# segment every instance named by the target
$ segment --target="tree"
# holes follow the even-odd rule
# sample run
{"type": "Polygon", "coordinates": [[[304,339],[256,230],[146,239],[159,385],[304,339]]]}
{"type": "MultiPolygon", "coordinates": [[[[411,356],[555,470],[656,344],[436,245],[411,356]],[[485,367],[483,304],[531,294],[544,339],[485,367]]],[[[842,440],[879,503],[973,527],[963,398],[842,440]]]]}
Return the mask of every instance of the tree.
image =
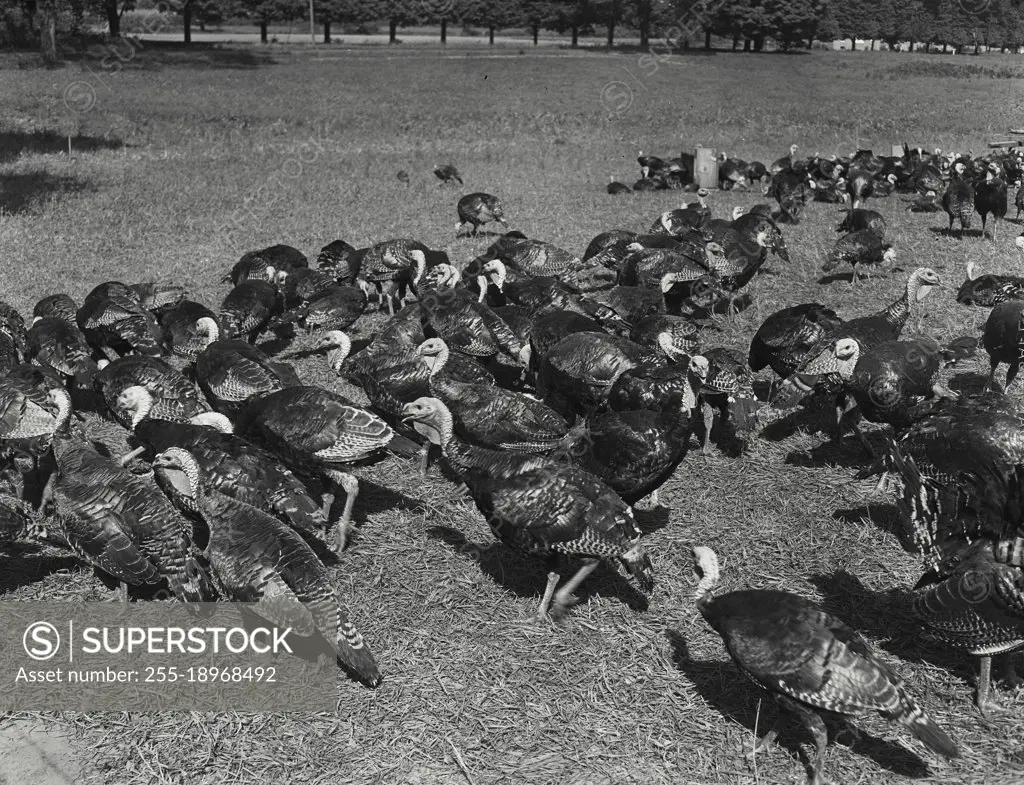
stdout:
{"type": "Polygon", "coordinates": [[[568,0],[564,2],[553,2],[548,4],[549,10],[546,21],[546,26],[560,33],[571,32],[571,47],[578,47],[578,41],[581,30],[589,31],[591,23],[595,20],[595,7],[587,0],[568,0]]]}
{"type": "Polygon", "coordinates": [[[502,0],[463,0],[457,7],[460,20],[465,24],[485,27],[488,31],[489,43],[493,45],[496,30],[522,24],[525,18],[521,7],[516,2],[502,2],[502,0]]]}
{"type": "MultiPolygon", "coordinates": [[[[306,7],[304,0],[243,0],[244,7],[250,19],[259,25],[262,43],[268,43],[268,27],[270,22],[279,21],[292,21],[303,17],[306,7]]],[[[197,0],[183,0],[188,5],[197,0]]]]}
{"type": "Polygon", "coordinates": [[[94,0],[87,6],[90,11],[101,14],[107,21],[109,35],[114,38],[120,37],[121,18],[125,12],[135,9],[135,0],[94,0]]]}
{"type": "Polygon", "coordinates": [[[38,8],[41,16],[40,29],[40,38],[41,54],[44,62],[48,65],[55,65],[59,59],[56,34],[57,30],[57,20],[58,10],[56,6],[56,0],[40,0],[38,8]]]}
{"type": "Polygon", "coordinates": [[[762,8],[766,18],[763,33],[776,39],[784,49],[789,49],[797,42],[815,37],[820,18],[825,14],[829,5],[823,0],[762,0],[762,8]]]}

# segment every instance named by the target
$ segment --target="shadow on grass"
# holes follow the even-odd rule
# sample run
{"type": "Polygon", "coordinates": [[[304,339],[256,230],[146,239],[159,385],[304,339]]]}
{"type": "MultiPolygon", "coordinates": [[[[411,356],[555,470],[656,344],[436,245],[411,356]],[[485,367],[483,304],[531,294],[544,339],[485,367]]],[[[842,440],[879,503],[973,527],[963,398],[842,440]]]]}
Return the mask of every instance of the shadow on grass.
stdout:
{"type": "Polygon", "coordinates": [[[55,553],[34,543],[6,543],[0,549],[0,558],[4,563],[4,568],[0,573],[0,595],[10,592],[22,587],[43,581],[49,576],[59,571],[73,569],[82,563],[77,558],[67,553],[55,553]]]}
{"type": "Polygon", "coordinates": [[[917,549],[903,522],[898,506],[888,501],[882,501],[878,503],[870,503],[856,507],[836,509],[832,516],[834,520],[848,524],[860,524],[864,521],[868,521],[882,531],[891,535],[899,541],[904,550],[909,553],[914,553],[917,549]]]}
{"type": "Polygon", "coordinates": [[[979,229],[968,229],[962,231],[955,226],[951,235],[947,227],[936,227],[928,227],[928,231],[936,235],[944,236],[952,236],[954,239],[977,238],[983,238],[983,232],[979,229]]]}
{"type": "MultiPolygon", "coordinates": [[[[842,441],[838,444],[832,439],[808,451],[793,451],[786,456],[785,463],[789,465],[816,468],[829,466],[834,467],[860,468],[870,464],[875,459],[866,450],[861,442],[849,429],[845,429],[842,441]]],[[[891,440],[886,429],[877,429],[869,431],[861,430],[866,440],[876,456],[885,453],[891,440]]]]}
{"type": "Polygon", "coordinates": [[[179,41],[165,41],[145,40],[126,36],[120,39],[99,40],[91,41],[65,56],[68,62],[86,64],[101,75],[114,74],[123,69],[140,70],[158,70],[165,67],[201,68],[206,69],[253,69],[278,63],[271,53],[248,47],[234,47],[220,43],[196,43],[186,44],[179,41]]]}
{"type": "Polygon", "coordinates": [[[95,190],[93,186],[77,178],[51,174],[44,172],[35,172],[28,174],[5,175],[0,182],[0,211],[15,214],[28,211],[35,205],[49,197],[95,190]]]}
{"type": "MultiPolygon", "coordinates": [[[[506,590],[518,597],[541,599],[546,582],[549,565],[543,557],[525,556],[498,542],[491,541],[481,544],[471,543],[460,530],[447,526],[435,525],[426,530],[428,536],[446,543],[455,551],[479,563],[481,570],[506,590]]],[[[648,600],[623,577],[603,563],[586,579],[575,593],[581,604],[598,595],[614,597],[634,610],[643,611],[648,609],[648,600]]],[[[560,586],[574,574],[579,565],[575,560],[561,559],[556,569],[561,575],[560,586]]]]}
{"type": "MultiPolygon", "coordinates": [[[[671,646],[673,665],[690,680],[704,699],[724,716],[737,722],[749,731],[752,748],[754,735],[761,738],[770,728],[777,717],[783,723],[776,743],[792,757],[799,760],[809,769],[809,759],[799,745],[803,742],[810,742],[810,735],[801,722],[791,714],[771,705],[772,701],[763,701],[760,716],[758,710],[758,694],[765,695],[757,687],[739,675],[732,662],[695,661],[691,658],[685,638],[675,630],[668,629],[665,633],[671,646]]],[[[925,762],[910,750],[869,734],[833,715],[826,715],[831,745],[844,745],[854,754],[869,758],[886,770],[907,777],[923,777],[929,774],[925,762]]],[[[770,749],[760,754],[771,755],[770,749]]],[[[827,774],[828,762],[827,757],[825,767],[827,774]]]]}
{"type": "MultiPolygon", "coordinates": [[[[68,136],[49,130],[28,132],[7,130],[9,131],[0,131],[0,163],[13,160],[23,153],[49,154],[58,153],[68,153],[68,136]]],[[[73,154],[89,153],[98,150],[120,150],[125,146],[122,140],[88,136],[71,136],[71,145],[73,154]]],[[[5,182],[10,178],[5,177],[5,182]]]]}
{"type": "MultiPolygon", "coordinates": [[[[987,391],[988,374],[973,372],[962,372],[956,374],[949,379],[948,387],[953,391],[965,396],[978,395],[987,391]]],[[[1005,392],[1002,385],[1000,383],[998,388],[1001,392],[1005,392]]]]}
{"type": "Polygon", "coordinates": [[[974,665],[970,657],[945,643],[925,634],[912,608],[912,590],[905,587],[876,592],[866,588],[858,577],[843,569],[830,574],[819,574],[810,578],[810,582],[817,587],[824,599],[823,605],[849,623],[860,632],[872,638],[882,640],[880,648],[910,663],[927,663],[949,672],[971,684],[975,676],[974,665]]]}

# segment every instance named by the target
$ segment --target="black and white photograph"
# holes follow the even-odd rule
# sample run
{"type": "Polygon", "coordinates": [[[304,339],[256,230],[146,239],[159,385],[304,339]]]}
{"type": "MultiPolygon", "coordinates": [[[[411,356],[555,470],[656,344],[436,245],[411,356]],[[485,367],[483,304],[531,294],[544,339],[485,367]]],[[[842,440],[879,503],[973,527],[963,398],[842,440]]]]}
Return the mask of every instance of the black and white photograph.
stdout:
{"type": "Polygon", "coordinates": [[[1024,378],[1024,55],[1023,0],[0,0],[0,785],[976,785],[1024,782],[1024,378]]]}

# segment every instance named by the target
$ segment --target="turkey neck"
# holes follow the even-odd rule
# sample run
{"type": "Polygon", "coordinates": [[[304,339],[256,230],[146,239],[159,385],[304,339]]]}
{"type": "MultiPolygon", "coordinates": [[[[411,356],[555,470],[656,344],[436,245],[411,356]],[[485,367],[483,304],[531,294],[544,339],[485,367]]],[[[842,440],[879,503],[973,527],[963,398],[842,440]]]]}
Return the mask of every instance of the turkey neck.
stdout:
{"type": "Polygon", "coordinates": [[[904,293],[883,311],[883,318],[893,326],[898,334],[902,331],[917,301],[917,291],[920,286],[919,275],[915,272],[909,277],[904,293]]]}

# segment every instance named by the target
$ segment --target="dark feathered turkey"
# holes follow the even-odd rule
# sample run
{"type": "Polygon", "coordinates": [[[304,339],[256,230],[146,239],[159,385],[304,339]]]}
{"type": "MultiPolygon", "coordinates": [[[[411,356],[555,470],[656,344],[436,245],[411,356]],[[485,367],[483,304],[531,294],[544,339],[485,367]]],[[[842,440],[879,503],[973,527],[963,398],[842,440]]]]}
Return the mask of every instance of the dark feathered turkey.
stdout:
{"type": "Polygon", "coordinates": [[[368,294],[373,290],[377,293],[381,308],[387,307],[390,314],[394,316],[396,301],[403,304],[408,290],[414,287],[426,269],[428,248],[422,244],[412,240],[402,239],[394,239],[378,243],[366,249],[362,256],[360,271],[355,283],[368,294]]]}
{"type": "Polygon", "coordinates": [[[0,373],[26,360],[26,332],[24,320],[20,313],[14,308],[6,303],[0,301],[0,373]]]}
{"type": "Polygon", "coordinates": [[[251,438],[278,454],[292,467],[301,472],[322,474],[347,494],[345,507],[336,529],[335,548],[340,552],[345,546],[349,532],[352,510],[358,490],[358,482],[355,477],[341,470],[341,466],[373,456],[386,448],[409,455],[419,452],[418,445],[395,434],[390,426],[374,414],[353,405],[345,398],[322,388],[309,386],[294,386],[251,400],[237,418],[238,432],[244,437],[251,438]]]}
{"type": "Polygon", "coordinates": [[[785,378],[799,369],[822,343],[826,336],[831,334],[844,322],[833,310],[816,303],[805,303],[780,310],[766,318],[752,338],[748,358],[750,368],[755,371],[768,367],[780,377],[785,378]]]}
{"type": "Polygon", "coordinates": [[[852,210],[845,215],[842,221],[837,227],[837,231],[844,232],[852,232],[864,230],[872,231],[880,238],[884,239],[886,231],[886,222],[883,216],[875,210],[858,209],[852,210]]]}
{"type": "Polygon", "coordinates": [[[86,297],[76,316],[76,322],[90,344],[112,359],[131,352],[154,356],[160,356],[162,334],[155,317],[143,307],[135,292],[121,282],[107,282],[96,287],[86,297]]]}
{"type": "Polygon", "coordinates": [[[996,371],[1000,363],[1009,364],[1004,390],[1008,389],[1014,380],[1024,359],[1024,300],[1011,300],[996,304],[989,314],[984,327],[982,343],[990,358],[990,368],[989,385],[993,384],[996,371]]]}
{"type": "Polygon", "coordinates": [[[251,279],[241,281],[225,297],[221,304],[219,318],[222,329],[222,334],[225,339],[239,338],[254,343],[268,327],[273,319],[284,311],[284,302],[282,292],[274,285],[264,280],[251,279]]]}
{"type": "Polygon", "coordinates": [[[160,325],[163,330],[163,342],[168,351],[176,356],[188,359],[193,359],[210,344],[219,339],[221,331],[217,316],[206,306],[190,300],[184,300],[168,308],[160,317],[160,325]]]}
{"type": "Polygon", "coordinates": [[[954,221],[958,221],[960,225],[960,236],[966,230],[970,229],[975,208],[975,189],[966,177],[966,166],[959,162],[953,165],[950,175],[950,180],[942,198],[942,205],[948,216],[949,220],[948,233],[952,234],[954,221]]]}
{"type": "Polygon", "coordinates": [[[457,182],[461,185],[463,181],[458,171],[454,165],[450,164],[442,164],[434,167],[433,171],[436,177],[442,181],[442,185],[452,182],[457,182]]]}
{"type": "Polygon", "coordinates": [[[210,411],[209,405],[193,384],[180,372],[160,358],[141,356],[127,356],[114,361],[102,369],[94,379],[94,388],[102,398],[112,415],[125,427],[130,427],[132,416],[119,406],[119,397],[129,387],[142,386],[155,396],[150,416],[157,418],[185,422],[199,414],[210,411]]]}
{"type": "Polygon", "coordinates": [[[1018,538],[996,541],[981,539],[969,544],[952,543],[937,568],[925,574],[914,589],[913,609],[929,632],[943,643],[963,649],[981,660],[975,703],[984,714],[1000,706],[989,699],[992,656],[1004,655],[1011,672],[1013,667],[1010,653],[1024,648],[1024,539],[1018,538]]]}
{"type": "MultiPolygon", "coordinates": [[[[819,607],[792,593],[769,590],[741,590],[715,596],[713,592],[720,576],[717,558],[712,550],[703,546],[693,549],[702,577],[696,592],[696,604],[702,616],[719,633],[733,662],[746,677],[775,697],[781,708],[797,716],[814,736],[815,754],[811,762],[812,785],[823,783],[822,769],[829,736],[822,716],[833,714],[856,716],[875,712],[904,726],[929,748],[949,758],[959,755],[955,742],[930,718],[909,693],[901,678],[875,653],[858,633],[819,607]]],[[[777,722],[757,746],[774,742],[781,723],[777,722]]]]}
{"type": "Polygon", "coordinates": [[[370,686],[380,683],[380,674],[373,656],[358,630],[348,619],[347,612],[339,603],[331,576],[307,543],[293,531],[265,512],[214,490],[194,455],[179,448],[170,448],[156,457],[154,468],[161,486],[184,509],[202,518],[209,529],[209,538],[203,553],[228,600],[251,603],[255,612],[273,624],[289,628],[299,637],[322,636],[344,666],[355,676],[370,686]]]}
{"type": "Polygon", "coordinates": [[[187,449],[199,463],[213,489],[258,508],[270,511],[297,530],[308,535],[318,534],[328,522],[320,503],[313,499],[304,484],[272,453],[232,433],[224,433],[203,425],[173,422],[146,417],[136,424],[133,432],[135,437],[153,456],[172,447],[187,449]]]}
{"type": "Polygon", "coordinates": [[[289,272],[294,269],[308,267],[308,261],[303,253],[290,246],[280,244],[263,249],[246,252],[223,279],[224,282],[230,282],[235,286],[247,280],[258,280],[266,282],[283,282],[289,272]]]}
{"type": "Polygon", "coordinates": [[[529,456],[521,456],[469,445],[454,437],[451,414],[440,400],[424,397],[405,406],[405,416],[439,445],[449,464],[467,484],[479,511],[485,516],[495,535],[504,543],[526,554],[545,557],[551,566],[547,586],[537,614],[544,618],[553,599],[553,616],[561,616],[575,601],[573,592],[601,561],[622,565],[648,594],[653,588],[653,567],[640,542],[641,533],[630,508],[606,485],[591,474],[565,462],[529,456]],[[560,577],[553,567],[558,556],[583,557],[583,564],[558,592],[554,591],[560,577]]]}
{"type": "Polygon", "coordinates": [[[174,284],[163,284],[155,282],[144,282],[129,285],[129,287],[135,294],[142,306],[158,318],[169,308],[185,299],[187,292],[184,287],[174,284]]]}
{"type": "Polygon", "coordinates": [[[289,310],[276,319],[271,326],[275,327],[286,324],[297,324],[310,333],[347,329],[365,312],[368,303],[365,291],[352,286],[342,285],[333,285],[316,294],[312,299],[289,310]]]}
{"type": "Polygon", "coordinates": [[[301,384],[293,367],[286,362],[273,360],[259,349],[244,341],[236,340],[221,340],[208,345],[196,358],[195,375],[197,383],[216,410],[231,416],[238,412],[247,400],[301,384]]]}
{"type": "Polygon", "coordinates": [[[991,162],[986,169],[984,179],[977,182],[975,189],[974,208],[981,217],[982,225],[982,233],[984,237],[988,215],[992,215],[992,239],[996,240],[999,221],[1005,218],[1008,208],[1008,191],[1004,171],[998,163],[991,162]]]}
{"type": "Polygon", "coordinates": [[[475,236],[481,226],[491,222],[497,222],[507,229],[507,224],[501,202],[496,196],[482,192],[475,192],[461,197],[457,204],[457,210],[459,221],[456,227],[456,236],[468,224],[471,228],[471,234],[475,236]]]}
{"type": "Polygon", "coordinates": [[[362,254],[354,247],[343,240],[338,239],[321,248],[316,261],[318,269],[330,272],[340,284],[353,285],[359,273],[362,254]]]}
{"type": "Polygon", "coordinates": [[[182,600],[197,602],[211,601],[215,595],[208,574],[194,552],[188,523],[152,482],[132,475],[110,460],[101,456],[91,444],[71,436],[60,436],[53,442],[57,467],[52,486],[56,531],[83,560],[122,582],[125,587],[158,584],[165,580],[171,591],[182,600]]]}
{"type": "Polygon", "coordinates": [[[990,307],[1008,300],[1019,300],[1024,299],[1024,278],[1018,276],[994,274],[976,274],[976,264],[970,260],[967,264],[967,275],[957,294],[957,302],[967,305],[990,307]]]}
{"type": "Polygon", "coordinates": [[[27,354],[33,361],[44,367],[50,368],[68,378],[73,378],[81,388],[90,385],[98,369],[91,355],[91,350],[83,334],[75,322],[73,315],[70,320],[57,316],[36,316],[26,336],[27,354]]]}
{"type": "Polygon", "coordinates": [[[858,267],[880,265],[886,262],[891,263],[895,257],[895,250],[872,230],[864,229],[851,232],[839,238],[822,267],[823,272],[830,272],[845,263],[851,264],[851,283],[856,283],[861,276],[858,267]]]}

